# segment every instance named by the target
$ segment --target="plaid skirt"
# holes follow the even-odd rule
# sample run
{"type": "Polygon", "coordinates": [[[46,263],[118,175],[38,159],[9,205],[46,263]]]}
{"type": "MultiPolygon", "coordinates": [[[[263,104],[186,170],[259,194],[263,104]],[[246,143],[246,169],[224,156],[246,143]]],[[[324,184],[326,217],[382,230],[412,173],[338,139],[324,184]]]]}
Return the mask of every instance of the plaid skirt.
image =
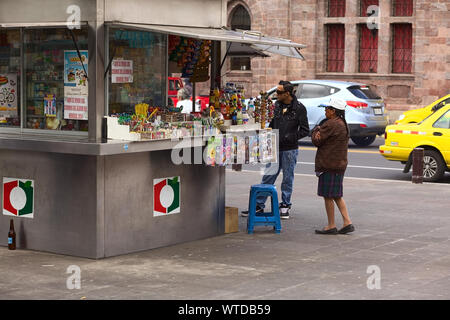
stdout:
{"type": "Polygon", "coordinates": [[[329,198],[338,198],[343,197],[343,182],[344,174],[332,173],[328,172],[324,172],[319,175],[318,190],[318,196],[329,198]]]}

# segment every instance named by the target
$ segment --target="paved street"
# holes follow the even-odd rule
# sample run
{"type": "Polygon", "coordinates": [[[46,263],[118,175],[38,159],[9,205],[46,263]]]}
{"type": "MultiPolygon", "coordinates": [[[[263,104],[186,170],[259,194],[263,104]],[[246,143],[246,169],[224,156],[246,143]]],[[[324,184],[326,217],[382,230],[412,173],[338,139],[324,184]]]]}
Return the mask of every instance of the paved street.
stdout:
{"type": "MultiPolygon", "coordinates": [[[[349,164],[346,173],[346,177],[350,177],[366,179],[396,180],[399,181],[411,181],[412,169],[408,174],[402,173],[404,165],[399,162],[386,160],[379,152],[379,146],[384,144],[384,138],[378,136],[373,144],[368,147],[362,147],[356,146],[350,139],[348,158],[349,164]]],[[[310,138],[305,138],[300,141],[298,163],[295,173],[301,175],[314,175],[314,164],[316,151],[316,147],[312,143],[310,138]]],[[[437,183],[450,184],[450,173],[446,173],[443,179],[437,183]]],[[[243,170],[259,171],[260,167],[249,165],[244,165],[243,170]]]]}
{"type": "MultiPolygon", "coordinates": [[[[333,236],[316,235],[313,231],[326,223],[323,200],[316,196],[317,177],[308,175],[296,175],[291,220],[282,221],[282,234],[274,234],[269,227],[257,227],[253,236],[245,232],[246,220],[240,216],[239,232],[192,242],[97,261],[88,259],[21,250],[9,251],[4,247],[0,247],[0,299],[305,299],[450,299],[450,225],[448,201],[450,194],[450,186],[443,184],[414,185],[404,181],[364,180],[348,177],[344,181],[344,195],[356,230],[353,234],[333,236]],[[66,289],[67,269],[72,264],[81,268],[81,289],[66,289]],[[368,268],[380,268],[380,289],[368,289],[367,282],[371,274],[367,273],[368,268]]],[[[244,209],[247,205],[249,185],[261,182],[259,172],[227,172],[226,204],[244,209]]],[[[342,221],[337,218],[339,228],[342,221]]]]}

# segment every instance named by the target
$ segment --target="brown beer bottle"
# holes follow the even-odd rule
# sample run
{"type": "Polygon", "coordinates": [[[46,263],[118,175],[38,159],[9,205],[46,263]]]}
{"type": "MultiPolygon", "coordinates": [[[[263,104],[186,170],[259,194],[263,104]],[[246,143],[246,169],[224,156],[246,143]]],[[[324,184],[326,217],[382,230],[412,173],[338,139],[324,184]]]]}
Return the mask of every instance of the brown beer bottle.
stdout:
{"type": "Polygon", "coordinates": [[[11,219],[10,222],[10,227],[8,235],[8,249],[11,250],[15,250],[16,248],[16,232],[15,234],[13,219],[11,219]]]}

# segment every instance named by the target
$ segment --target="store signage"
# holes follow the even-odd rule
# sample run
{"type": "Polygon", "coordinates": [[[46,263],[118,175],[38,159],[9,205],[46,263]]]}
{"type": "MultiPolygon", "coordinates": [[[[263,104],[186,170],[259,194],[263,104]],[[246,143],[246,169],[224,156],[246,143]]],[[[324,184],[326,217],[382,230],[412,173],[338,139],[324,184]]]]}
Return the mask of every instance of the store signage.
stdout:
{"type": "Polygon", "coordinates": [[[0,117],[17,117],[17,74],[0,74],[0,117]]]}
{"type": "Polygon", "coordinates": [[[75,120],[88,120],[88,85],[86,72],[88,72],[88,50],[80,50],[81,61],[76,50],[65,50],[64,53],[64,119],[75,120]]]}
{"type": "Polygon", "coordinates": [[[150,32],[129,31],[121,30],[116,30],[114,37],[115,40],[127,40],[130,48],[151,48],[154,43],[157,42],[157,38],[155,42],[154,34],[150,32]]]}
{"type": "Polygon", "coordinates": [[[34,180],[11,178],[3,177],[3,215],[14,216],[19,217],[34,218],[34,180]]]}
{"type": "Polygon", "coordinates": [[[64,99],[64,119],[83,120],[88,120],[88,96],[66,96],[64,99]]]}
{"type": "Polygon", "coordinates": [[[113,60],[112,63],[111,67],[112,83],[132,83],[133,81],[133,61],[131,60],[113,60]]]}
{"type": "Polygon", "coordinates": [[[154,201],[153,210],[153,216],[163,216],[171,214],[180,213],[180,176],[168,178],[156,179],[153,180],[153,197],[154,201]]]}

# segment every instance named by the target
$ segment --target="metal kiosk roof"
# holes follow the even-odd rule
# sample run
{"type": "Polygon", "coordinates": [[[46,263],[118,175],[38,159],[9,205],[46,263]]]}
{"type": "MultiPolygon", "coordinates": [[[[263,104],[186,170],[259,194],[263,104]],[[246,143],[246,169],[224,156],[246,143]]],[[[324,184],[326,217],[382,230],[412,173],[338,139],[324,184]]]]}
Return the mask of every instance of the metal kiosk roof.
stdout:
{"type": "Polygon", "coordinates": [[[156,32],[181,36],[195,39],[219,41],[225,41],[235,43],[248,44],[241,47],[246,51],[250,52],[250,55],[258,53],[267,57],[267,53],[277,54],[290,57],[305,60],[299,50],[307,47],[306,46],[286,39],[265,36],[259,32],[251,30],[239,30],[235,31],[224,28],[187,27],[146,24],[141,24],[121,22],[106,22],[111,26],[151,31],[156,32]]]}

